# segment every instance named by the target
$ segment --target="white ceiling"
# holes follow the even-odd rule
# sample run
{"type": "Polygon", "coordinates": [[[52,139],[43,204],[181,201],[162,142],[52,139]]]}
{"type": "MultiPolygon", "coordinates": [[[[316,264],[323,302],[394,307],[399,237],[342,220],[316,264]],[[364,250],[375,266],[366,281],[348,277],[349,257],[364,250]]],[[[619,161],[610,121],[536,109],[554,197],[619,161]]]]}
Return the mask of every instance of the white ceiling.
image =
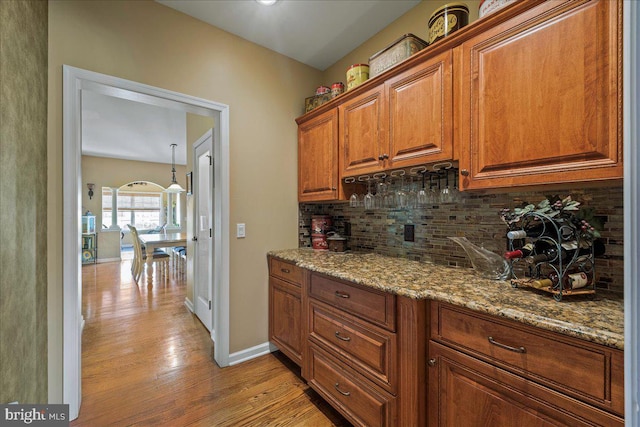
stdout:
{"type": "MultiPolygon", "coordinates": [[[[280,0],[272,6],[263,6],[252,0],[156,0],[157,2],[180,11],[217,27],[323,71],[399,17],[418,4],[421,0],[280,0]]],[[[83,91],[82,108],[82,152],[86,155],[171,164],[171,144],[176,142],[176,164],[186,165],[186,116],[184,112],[92,92],[83,91]]]]}
{"type": "Polygon", "coordinates": [[[82,153],[86,155],[171,164],[171,143],[178,144],[175,155],[177,164],[186,166],[186,112],[156,106],[88,91],[82,91],[82,153]]]}
{"type": "Polygon", "coordinates": [[[180,11],[243,38],[323,71],[419,3],[421,0],[280,0],[272,6],[264,6],[253,0],[156,0],[157,2],[180,11]]]}

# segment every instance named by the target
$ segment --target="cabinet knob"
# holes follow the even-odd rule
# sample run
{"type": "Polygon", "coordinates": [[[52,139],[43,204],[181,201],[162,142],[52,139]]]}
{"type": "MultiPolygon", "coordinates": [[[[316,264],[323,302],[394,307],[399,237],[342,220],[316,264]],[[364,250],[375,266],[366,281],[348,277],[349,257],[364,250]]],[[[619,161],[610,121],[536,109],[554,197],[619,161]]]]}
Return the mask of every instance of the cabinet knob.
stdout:
{"type": "Polygon", "coordinates": [[[428,364],[430,367],[434,367],[436,364],[436,359],[434,358],[428,360],[428,364]]]}
{"type": "Polygon", "coordinates": [[[336,191],[338,189],[335,187],[331,187],[332,192],[333,191],[336,191]]]}
{"type": "Polygon", "coordinates": [[[378,158],[381,162],[382,161],[384,160],[384,155],[379,155],[378,158]]]}
{"type": "Polygon", "coordinates": [[[467,169],[461,169],[460,172],[461,175],[467,177],[465,176],[469,176],[470,173],[469,172],[467,169]]]}

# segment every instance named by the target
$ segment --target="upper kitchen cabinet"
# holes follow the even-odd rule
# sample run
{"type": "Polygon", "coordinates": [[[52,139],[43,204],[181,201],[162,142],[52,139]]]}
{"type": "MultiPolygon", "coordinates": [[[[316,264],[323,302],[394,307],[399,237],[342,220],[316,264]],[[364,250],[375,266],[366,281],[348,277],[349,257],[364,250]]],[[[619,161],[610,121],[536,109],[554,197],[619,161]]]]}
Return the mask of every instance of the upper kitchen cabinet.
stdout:
{"type": "Polygon", "coordinates": [[[621,126],[621,33],[622,2],[607,0],[546,2],[464,41],[454,52],[456,72],[456,105],[455,115],[456,143],[460,147],[461,189],[483,189],[552,183],[588,181],[622,178],[623,168],[621,126]]]}
{"type": "Polygon", "coordinates": [[[412,166],[440,160],[451,160],[453,155],[452,132],[452,60],[451,51],[446,51],[390,78],[381,84],[339,106],[340,169],[343,176],[350,176],[412,166]]]}
{"type": "Polygon", "coordinates": [[[340,156],[339,165],[342,176],[349,176],[376,172],[384,169],[384,159],[383,155],[388,146],[383,120],[384,86],[379,85],[345,102],[338,107],[339,115],[339,150],[340,156]]]}
{"type": "Polygon", "coordinates": [[[388,152],[382,153],[386,159],[388,153],[388,168],[400,168],[436,161],[453,159],[452,129],[453,125],[452,104],[452,56],[449,50],[385,82],[387,99],[384,116],[388,121],[388,152]]]}
{"type": "Polygon", "coordinates": [[[338,110],[334,108],[307,121],[300,122],[298,128],[298,202],[335,200],[340,197],[338,167],[338,110]]]}

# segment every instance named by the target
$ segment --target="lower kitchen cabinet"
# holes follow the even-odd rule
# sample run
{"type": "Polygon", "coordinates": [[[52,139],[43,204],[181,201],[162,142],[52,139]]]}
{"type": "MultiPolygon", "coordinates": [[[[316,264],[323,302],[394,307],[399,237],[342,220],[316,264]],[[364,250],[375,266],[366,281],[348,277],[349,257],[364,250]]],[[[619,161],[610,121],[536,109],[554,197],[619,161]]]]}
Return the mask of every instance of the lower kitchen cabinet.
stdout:
{"type": "Polygon", "coordinates": [[[300,366],[302,362],[303,341],[302,322],[302,286],[306,271],[292,264],[270,258],[269,268],[270,272],[269,283],[269,340],[277,346],[279,350],[300,366]]]}
{"type": "Polygon", "coordinates": [[[302,376],[317,393],[356,426],[505,427],[554,426],[592,426],[615,427],[624,425],[624,353],[620,350],[512,320],[439,301],[410,298],[301,268],[292,263],[269,257],[269,338],[278,348],[301,367],[302,376]]]}
{"type": "Polygon", "coordinates": [[[520,427],[559,426],[592,426],[596,425],[609,427],[625,425],[623,419],[573,399],[533,382],[435,342],[431,342],[429,348],[429,408],[429,426],[455,427],[466,426],[520,427]]]}
{"type": "Polygon", "coordinates": [[[429,426],[547,426],[622,426],[624,405],[623,388],[623,355],[621,351],[532,327],[516,322],[478,313],[467,309],[438,302],[431,302],[431,339],[429,343],[428,368],[429,399],[429,426]]]}

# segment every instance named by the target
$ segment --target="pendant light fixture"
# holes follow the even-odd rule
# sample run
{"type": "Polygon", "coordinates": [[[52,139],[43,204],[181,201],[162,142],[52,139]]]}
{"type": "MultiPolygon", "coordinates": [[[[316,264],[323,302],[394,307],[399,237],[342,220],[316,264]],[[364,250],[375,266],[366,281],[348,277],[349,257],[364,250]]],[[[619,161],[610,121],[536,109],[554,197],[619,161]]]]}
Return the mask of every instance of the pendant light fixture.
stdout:
{"type": "Polygon", "coordinates": [[[177,183],[176,178],[175,171],[176,173],[175,166],[175,148],[178,144],[171,144],[172,152],[172,180],[170,185],[166,190],[166,192],[171,193],[179,193],[184,191],[184,189],[177,183]]]}

